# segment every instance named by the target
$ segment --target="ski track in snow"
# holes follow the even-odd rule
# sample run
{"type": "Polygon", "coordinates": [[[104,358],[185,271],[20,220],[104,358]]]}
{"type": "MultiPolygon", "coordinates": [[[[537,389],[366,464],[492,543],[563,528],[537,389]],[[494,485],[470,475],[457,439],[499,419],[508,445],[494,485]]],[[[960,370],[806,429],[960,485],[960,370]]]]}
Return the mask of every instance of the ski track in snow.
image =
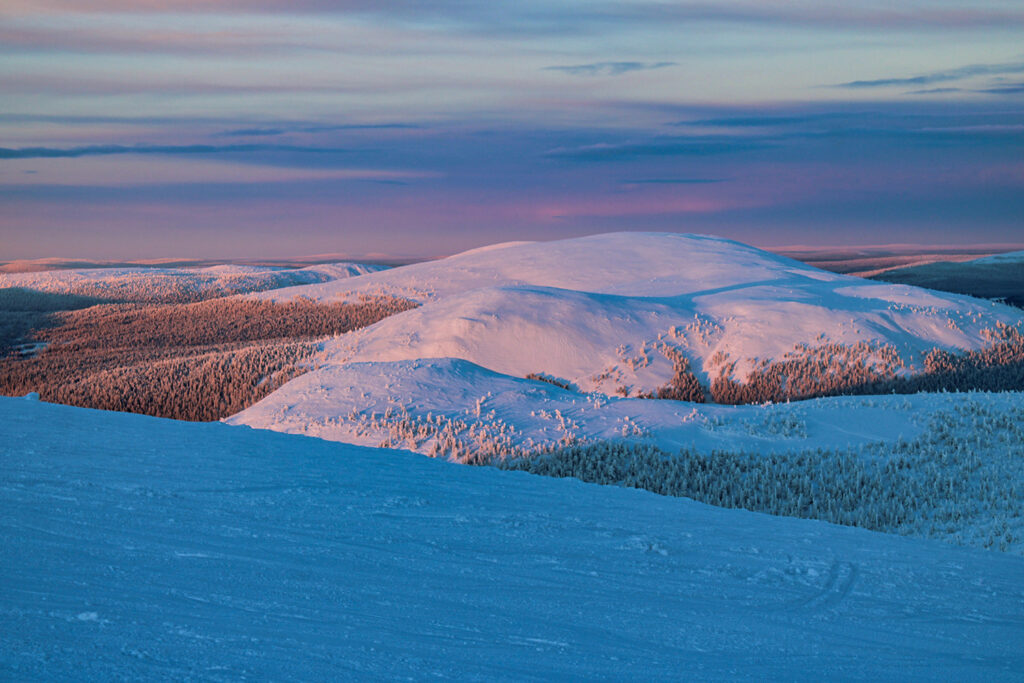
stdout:
{"type": "Polygon", "coordinates": [[[398,451],[375,450],[270,432],[100,412],[15,399],[0,399],[0,677],[12,680],[87,679],[317,680],[347,678],[572,679],[784,679],[1019,680],[1024,667],[1024,558],[819,523],[716,508],[643,492],[450,464],[398,451]]]}

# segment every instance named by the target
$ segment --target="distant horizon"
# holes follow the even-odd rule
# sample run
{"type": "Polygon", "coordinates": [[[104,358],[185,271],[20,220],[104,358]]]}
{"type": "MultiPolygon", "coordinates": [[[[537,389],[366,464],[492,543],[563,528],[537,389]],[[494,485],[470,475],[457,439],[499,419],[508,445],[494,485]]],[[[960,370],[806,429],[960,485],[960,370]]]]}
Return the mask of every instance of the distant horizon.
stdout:
{"type": "MultiPolygon", "coordinates": [[[[607,233],[589,233],[584,235],[553,238],[549,240],[502,240],[470,247],[450,253],[411,255],[378,253],[360,254],[347,254],[343,252],[328,252],[273,255],[215,255],[129,256],[117,257],[80,255],[74,256],[53,255],[15,258],[6,258],[0,253],[0,271],[12,265],[25,264],[51,265],[58,269],[98,267],[199,267],[218,264],[299,266],[348,261],[372,264],[401,265],[443,259],[463,252],[504,243],[557,241],[607,233]]],[[[816,260],[826,260],[824,254],[838,257],[859,255],[869,257],[925,255],[977,255],[1003,253],[1024,250],[1024,242],[1014,243],[997,243],[933,244],[922,243],[828,244],[749,245],[769,252],[796,258],[802,254],[816,260]]],[[[675,234],[695,234],[669,231],[642,231],[675,234]]],[[[628,233],[641,231],[606,231],[628,233]]],[[[721,235],[708,236],[732,239],[721,235]]]]}

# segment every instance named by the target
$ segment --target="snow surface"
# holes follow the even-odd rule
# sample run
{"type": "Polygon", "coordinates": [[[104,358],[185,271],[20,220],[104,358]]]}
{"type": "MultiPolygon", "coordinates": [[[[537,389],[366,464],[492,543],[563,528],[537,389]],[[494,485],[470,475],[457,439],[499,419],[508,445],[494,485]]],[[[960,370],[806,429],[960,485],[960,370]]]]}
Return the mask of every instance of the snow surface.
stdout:
{"type": "MultiPolygon", "coordinates": [[[[585,395],[541,382],[503,375],[455,358],[387,363],[353,363],[311,372],[294,379],[252,407],[225,421],[373,447],[397,437],[403,448],[431,455],[436,442],[428,432],[417,438],[404,438],[398,428],[406,425],[466,425],[461,433],[471,452],[499,443],[527,451],[578,441],[611,439],[650,443],[672,452],[684,448],[708,453],[715,449],[767,453],[823,448],[843,448],[917,437],[934,414],[947,410],[960,399],[952,394],[934,394],[838,397],[781,404],[735,406],[585,395]]],[[[1020,393],[980,395],[996,408],[1020,405],[1020,393]]]]}
{"type": "MultiPolygon", "coordinates": [[[[300,296],[323,301],[343,300],[363,294],[403,296],[422,302],[422,306],[327,342],[312,372],[293,381],[230,420],[234,423],[376,445],[389,428],[372,429],[366,420],[391,404],[398,419],[475,414],[482,399],[496,412],[491,429],[518,447],[550,443],[568,434],[592,438],[647,433],[664,445],[724,445],[725,436],[705,434],[705,424],[721,415],[752,415],[756,410],[723,413],[720,408],[653,401],[618,402],[611,397],[624,390],[633,396],[663,387],[675,372],[668,350],[681,351],[705,386],[720,372],[713,357],[724,352],[737,363],[734,378],[742,381],[759,360],[780,359],[798,344],[890,344],[910,373],[930,349],[979,349],[987,343],[982,331],[1001,324],[1024,325],[1021,310],[978,299],[829,273],[740,243],[706,236],[651,233],[618,233],[545,243],[511,243],[351,279],[253,294],[260,299],[285,300],[300,296]],[[556,391],[522,379],[531,372],[553,378],[589,395],[556,391]],[[571,421],[536,414],[556,408],[571,421]]],[[[835,427],[837,412],[852,403],[828,402],[800,445],[847,445],[872,436],[882,440],[915,434],[912,418],[879,409],[835,427]]],[[[746,437],[730,441],[732,448],[758,445],[746,437]]],[[[410,446],[427,453],[434,445],[426,440],[410,446]]],[[[777,435],[768,431],[761,443],[771,448],[777,435]]]]}
{"type": "Polygon", "coordinates": [[[346,678],[573,679],[832,680],[1019,680],[1024,667],[1024,559],[820,523],[717,508],[642,492],[446,463],[396,451],[375,450],[220,424],[186,423],[0,398],[0,610],[0,677],[15,680],[89,679],[322,680],[346,678]]]}
{"type": "Polygon", "coordinates": [[[657,390],[673,375],[673,363],[656,347],[666,345],[682,350],[705,383],[718,374],[709,363],[721,351],[737,362],[734,376],[741,381],[758,360],[780,359],[798,344],[890,344],[908,366],[919,365],[923,354],[935,347],[954,350],[978,349],[986,342],[980,331],[1000,323],[1024,324],[1019,310],[970,297],[874,282],[826,272],[737,242],[705,236],[652,233],[617,233],[545,243],[513,243],[346,280],[281,289],[252,295],[261,299],[286,300],[299,296],[322,301],[344,300],[363,294],[402,296],[424,304],[327,345],[323,365],[453,357],[467,360],[492,370],[520,377],[530,373],[545,373],[587,390],[612,394],[622,385],[636,392],[657,390]]]}
{"type": "Polygon", "coordinates": [[[141,295],[151,298],[164,298],[171,300],[183,294],[233,293],[258,291],[280,287],[321,283],[383,270],[384,266],[343,262],[310,266],[300,269],[264,266],[228,265],[165,268],[149,267],[124,267],[57,270],[19,273],[0,273],[0,288],[16,287],[51,293],[66,294],[84,293],[93,296],[108,295],[117,299],[141,295]]]}
{"type": "Polygon", "coordinates": [[[1024,264],[1024,250],[1002,253],[976,259],[967,263],[984,264],[1013,263],[1019,263],[1024,264]]]}

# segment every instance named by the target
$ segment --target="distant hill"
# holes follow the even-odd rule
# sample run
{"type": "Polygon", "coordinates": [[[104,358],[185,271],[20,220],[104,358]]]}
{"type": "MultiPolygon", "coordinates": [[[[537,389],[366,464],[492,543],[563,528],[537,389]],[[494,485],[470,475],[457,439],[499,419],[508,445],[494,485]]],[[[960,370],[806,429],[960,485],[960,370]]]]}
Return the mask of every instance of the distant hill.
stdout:
{"type": "Polygon", "coordinates": [[[937,290],[952,292],[990,299],[1000,299],[1015,306],[1024,307],[1024,250],[959,262],[943,261],[890,269],[871,275],[872,279],[884,282],[906,284],[937,290]]]}
{"type": "Polygon", "coordinates": [[[345,280],[286,288],[249,295],[260,300],[356,301],[364,295],[408,298],[422,305],[325,343],[312,370],[231,419],[239,423],[361,442],[408,439],[408,448],[451,456],[476,448],[528,447],[602,434],[637,435],[687,417],[683,402],[758,403],[831,395],[906,392],[947,389],[1006,389],[1024,383],[1024,317],[1019,310],[980,299],[830,273],[741,243],[708,236],[654,233],[615,233],[551,242],[505,244],[345,280]],[[621,398],[656,398],[680,400],[618,403],[621,398]]]}
{"type": "Polygon", "coordinates": [[[226,264],[192,267],[167,265],[159,266],[113,266],[82,268],[68,268],[60,267],[0,273],[0,289],[20,289],[53,294],[87,296],[106,301],[184,303],[292,285],[318,283],[383,270],[385,266],[345,262],[338,262],[295,268],[226,264]]]}
{"type": "MultiPolygon", "coordinates": [[[[326,363],[461,358],[495,371],[520,377],[541,372],[587,391],[634,395],[657,390],[669,381],[680,358],[708,385],[730,365],[729,375],[742,381],[755,368],[798,352],[796,346],[891,346],[897,357],[889,359],[905,374],[931,349],[977,350],[986,344],[981,330],[1023,321],[1019,311],[980,300],[834,274],[738,242],[707,236],[654,233],[615,233],[551,242],[501,245],[360,277],[304,286],[282,288],[251,295],[262,300],[286,301],[299,297],[323,302],[351,300],[361,294],[398,296],[424,304],[327,347],[326,363]]],[[[884,364],[882,357],[865,351],[863,361],[884,364]]]]}
{"type": "Polygon", "coordinates": [[[867,277],[882,270],[942,261],[956,262],[967,261],[1020,249],[1024,244],[984,244],[973,246],[911,245],[892,244],[872,246],[810,247],[812,246],[769,248],[771,252],[798,260],[809,265],[832,272],[867,277]]]}

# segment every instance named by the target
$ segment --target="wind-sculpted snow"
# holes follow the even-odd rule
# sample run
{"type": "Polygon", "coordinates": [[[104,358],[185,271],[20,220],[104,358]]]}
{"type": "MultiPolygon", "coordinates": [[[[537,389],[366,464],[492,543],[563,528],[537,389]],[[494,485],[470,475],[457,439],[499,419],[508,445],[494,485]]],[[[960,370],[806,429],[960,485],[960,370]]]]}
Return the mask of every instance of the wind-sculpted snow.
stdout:
{"type": "Polygon", "coordinates": [[[23,273],[0,273],[0,288],[18,288],[40,292],[86,296],[111,302],[186,303],[232,295],[292,286],[327,282],[383,270],[383,266],[349,263],[337,263],[311,266],[299,269],[260,266],[224,265],[196,268],[123,267],[61,270],[23,273]]]}
{"type": "MultiPolygon", "coordinates": [[[[0,678],[15,680],[231,680],[447,679],[472,680],[678,680],[1017,680],[1024,667],[1024,559],[822,523],[718,508],[639,491],[445,463],[395,451],[382,451],[218,424],[195,424],[0,398],[0,659],[0,678]]],[[[562,391],[538,381],[538,391],[562,391]]]]}

